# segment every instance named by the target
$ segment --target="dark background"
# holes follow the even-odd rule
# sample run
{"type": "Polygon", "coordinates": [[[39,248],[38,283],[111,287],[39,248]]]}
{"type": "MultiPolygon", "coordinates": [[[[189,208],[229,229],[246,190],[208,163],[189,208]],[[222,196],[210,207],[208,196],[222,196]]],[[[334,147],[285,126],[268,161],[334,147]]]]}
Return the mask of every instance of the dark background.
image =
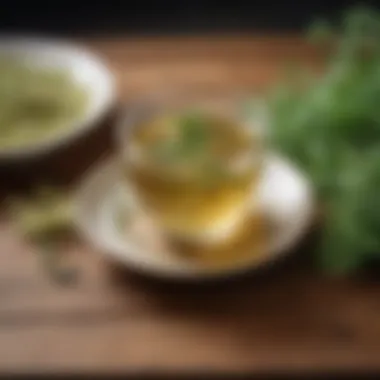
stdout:
{"type": "Polygon", "coordinates": [[[310,0],[288,1],[257,1],[253,0],[217,1],[206,0],[148,1],[122,0],[116,1],[60,1],[49,0],[41,1],[16,0],[12,1],[0,1],[0,31],[11,32],[27,32],[71,35],[82,34],[94,34],[98,35],[124,33],[135,34],[209,33],[217,32],[252,31],[258,31],[288,32],[302,30],[315,17],[326,16],[334,18],[338,16],[341,10],[355,4],[368,4],[374,6],[380,6],[379,1],[322,1],[310,0]]]}

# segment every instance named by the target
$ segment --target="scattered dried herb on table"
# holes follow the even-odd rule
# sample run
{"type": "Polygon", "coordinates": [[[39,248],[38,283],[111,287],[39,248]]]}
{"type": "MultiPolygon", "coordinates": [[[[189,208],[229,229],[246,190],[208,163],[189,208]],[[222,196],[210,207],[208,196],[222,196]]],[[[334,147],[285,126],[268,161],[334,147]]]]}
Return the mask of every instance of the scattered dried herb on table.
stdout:
{"type": "Polygon", "coordinates": [[[68,195],[64,192],[57,189],[47,188],[40,188],[36,193],[27,198],[13,199],[9,200],[9,207],[14,225],[17,229],[26,239],[37,247],[43,267],[51,278],[58,283],[67,285],[73,283],[77,278],[77,274],[74,268],[68,268],[63,261],[63,255],[61,251],[62,242],[73,235],[71,209],[70,201],[68,195]]]}

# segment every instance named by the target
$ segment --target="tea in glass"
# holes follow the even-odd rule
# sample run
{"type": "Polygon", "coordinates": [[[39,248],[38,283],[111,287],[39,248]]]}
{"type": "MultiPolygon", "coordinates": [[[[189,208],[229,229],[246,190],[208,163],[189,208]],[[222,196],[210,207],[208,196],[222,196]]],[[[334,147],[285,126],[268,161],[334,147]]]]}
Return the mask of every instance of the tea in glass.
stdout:
{"type": "Polygon", "coordinates": [[[127,181],[132,185],[139,203],[164,231],[170,235],[187,241],[209,243],[226,240],[247,220],[251,209],[252,195],[257,187],[261,169],[261,146],[255,131],[238,118],[224,112],[217,112],[211,108],[194,106],[169,109],[162,109],[147,113],[134,122],[129,131],[127,140],[122,142],[123,155],[123,168],[127,181]]]}

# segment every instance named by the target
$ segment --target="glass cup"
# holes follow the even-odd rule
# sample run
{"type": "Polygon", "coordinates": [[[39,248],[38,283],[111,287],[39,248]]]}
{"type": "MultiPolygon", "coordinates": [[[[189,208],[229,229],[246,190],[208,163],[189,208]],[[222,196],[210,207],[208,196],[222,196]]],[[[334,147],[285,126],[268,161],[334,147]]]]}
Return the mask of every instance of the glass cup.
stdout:
{"type": "Polygon", "coordinates": [[[263,160],[263,146],[261,132],[261,121],[246,117],[242,110],[242,96],[203,95],[175,94],[166,95],[160,94],[130,108],[122,122],[117,135],[117,141],[125,182],[131,187],[140,207],[156,222],[160,229],[170,236],[188,242],[207,244],[225,241],[246,222],[255,202],[263,160]]]}

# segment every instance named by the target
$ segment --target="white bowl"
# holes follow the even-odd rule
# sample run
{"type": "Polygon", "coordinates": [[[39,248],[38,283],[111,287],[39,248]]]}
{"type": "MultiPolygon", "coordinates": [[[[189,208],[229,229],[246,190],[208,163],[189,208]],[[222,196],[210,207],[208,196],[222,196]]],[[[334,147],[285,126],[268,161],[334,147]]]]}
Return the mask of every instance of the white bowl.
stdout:
{"type": "Polygon", "coordinates": [[[141,214],[132,197],[128,197],[128,183],[121,184],[120,168],[117,162],[112,160],[95,167],[84,179],[74,198],[74,216],[78,230],[89,243],[106,257],[145,275],[175,279],[200,280],[222,278],[259,268],[284,256],[302,237],[310,225],[313,218],[314,205],[313,196],[310,185],[304,175],[288,161],[276,155],[271,155],[267,160],[259,189],[259,206],[272,223],[274,230],[258,254],[222,266],[212,267],[201,266],[161,245],[159,239],[160,231],[153,225],[141,224],[141,214]],[[124,219],[124,225],[121,231],[117,223],[120,216],[124,219]]]}
{"type": "Polygon", "coordinates": [[[0,57],[8,56],[20,58],[37,66],[59,68],[67,70],[79,84],[85,86],[88,90],[89,102],[83,116],[66,129],[60,130],[48,137],[35,142],[18,147],[0,148],[0,160],[26,159],[46,153],[72,141],[94,127],[110,108],[115,98],[115,89],[113,77],[101,59],[83,48],[60,40],[10,36],[2,36],[0,40],[0,57]]]}

